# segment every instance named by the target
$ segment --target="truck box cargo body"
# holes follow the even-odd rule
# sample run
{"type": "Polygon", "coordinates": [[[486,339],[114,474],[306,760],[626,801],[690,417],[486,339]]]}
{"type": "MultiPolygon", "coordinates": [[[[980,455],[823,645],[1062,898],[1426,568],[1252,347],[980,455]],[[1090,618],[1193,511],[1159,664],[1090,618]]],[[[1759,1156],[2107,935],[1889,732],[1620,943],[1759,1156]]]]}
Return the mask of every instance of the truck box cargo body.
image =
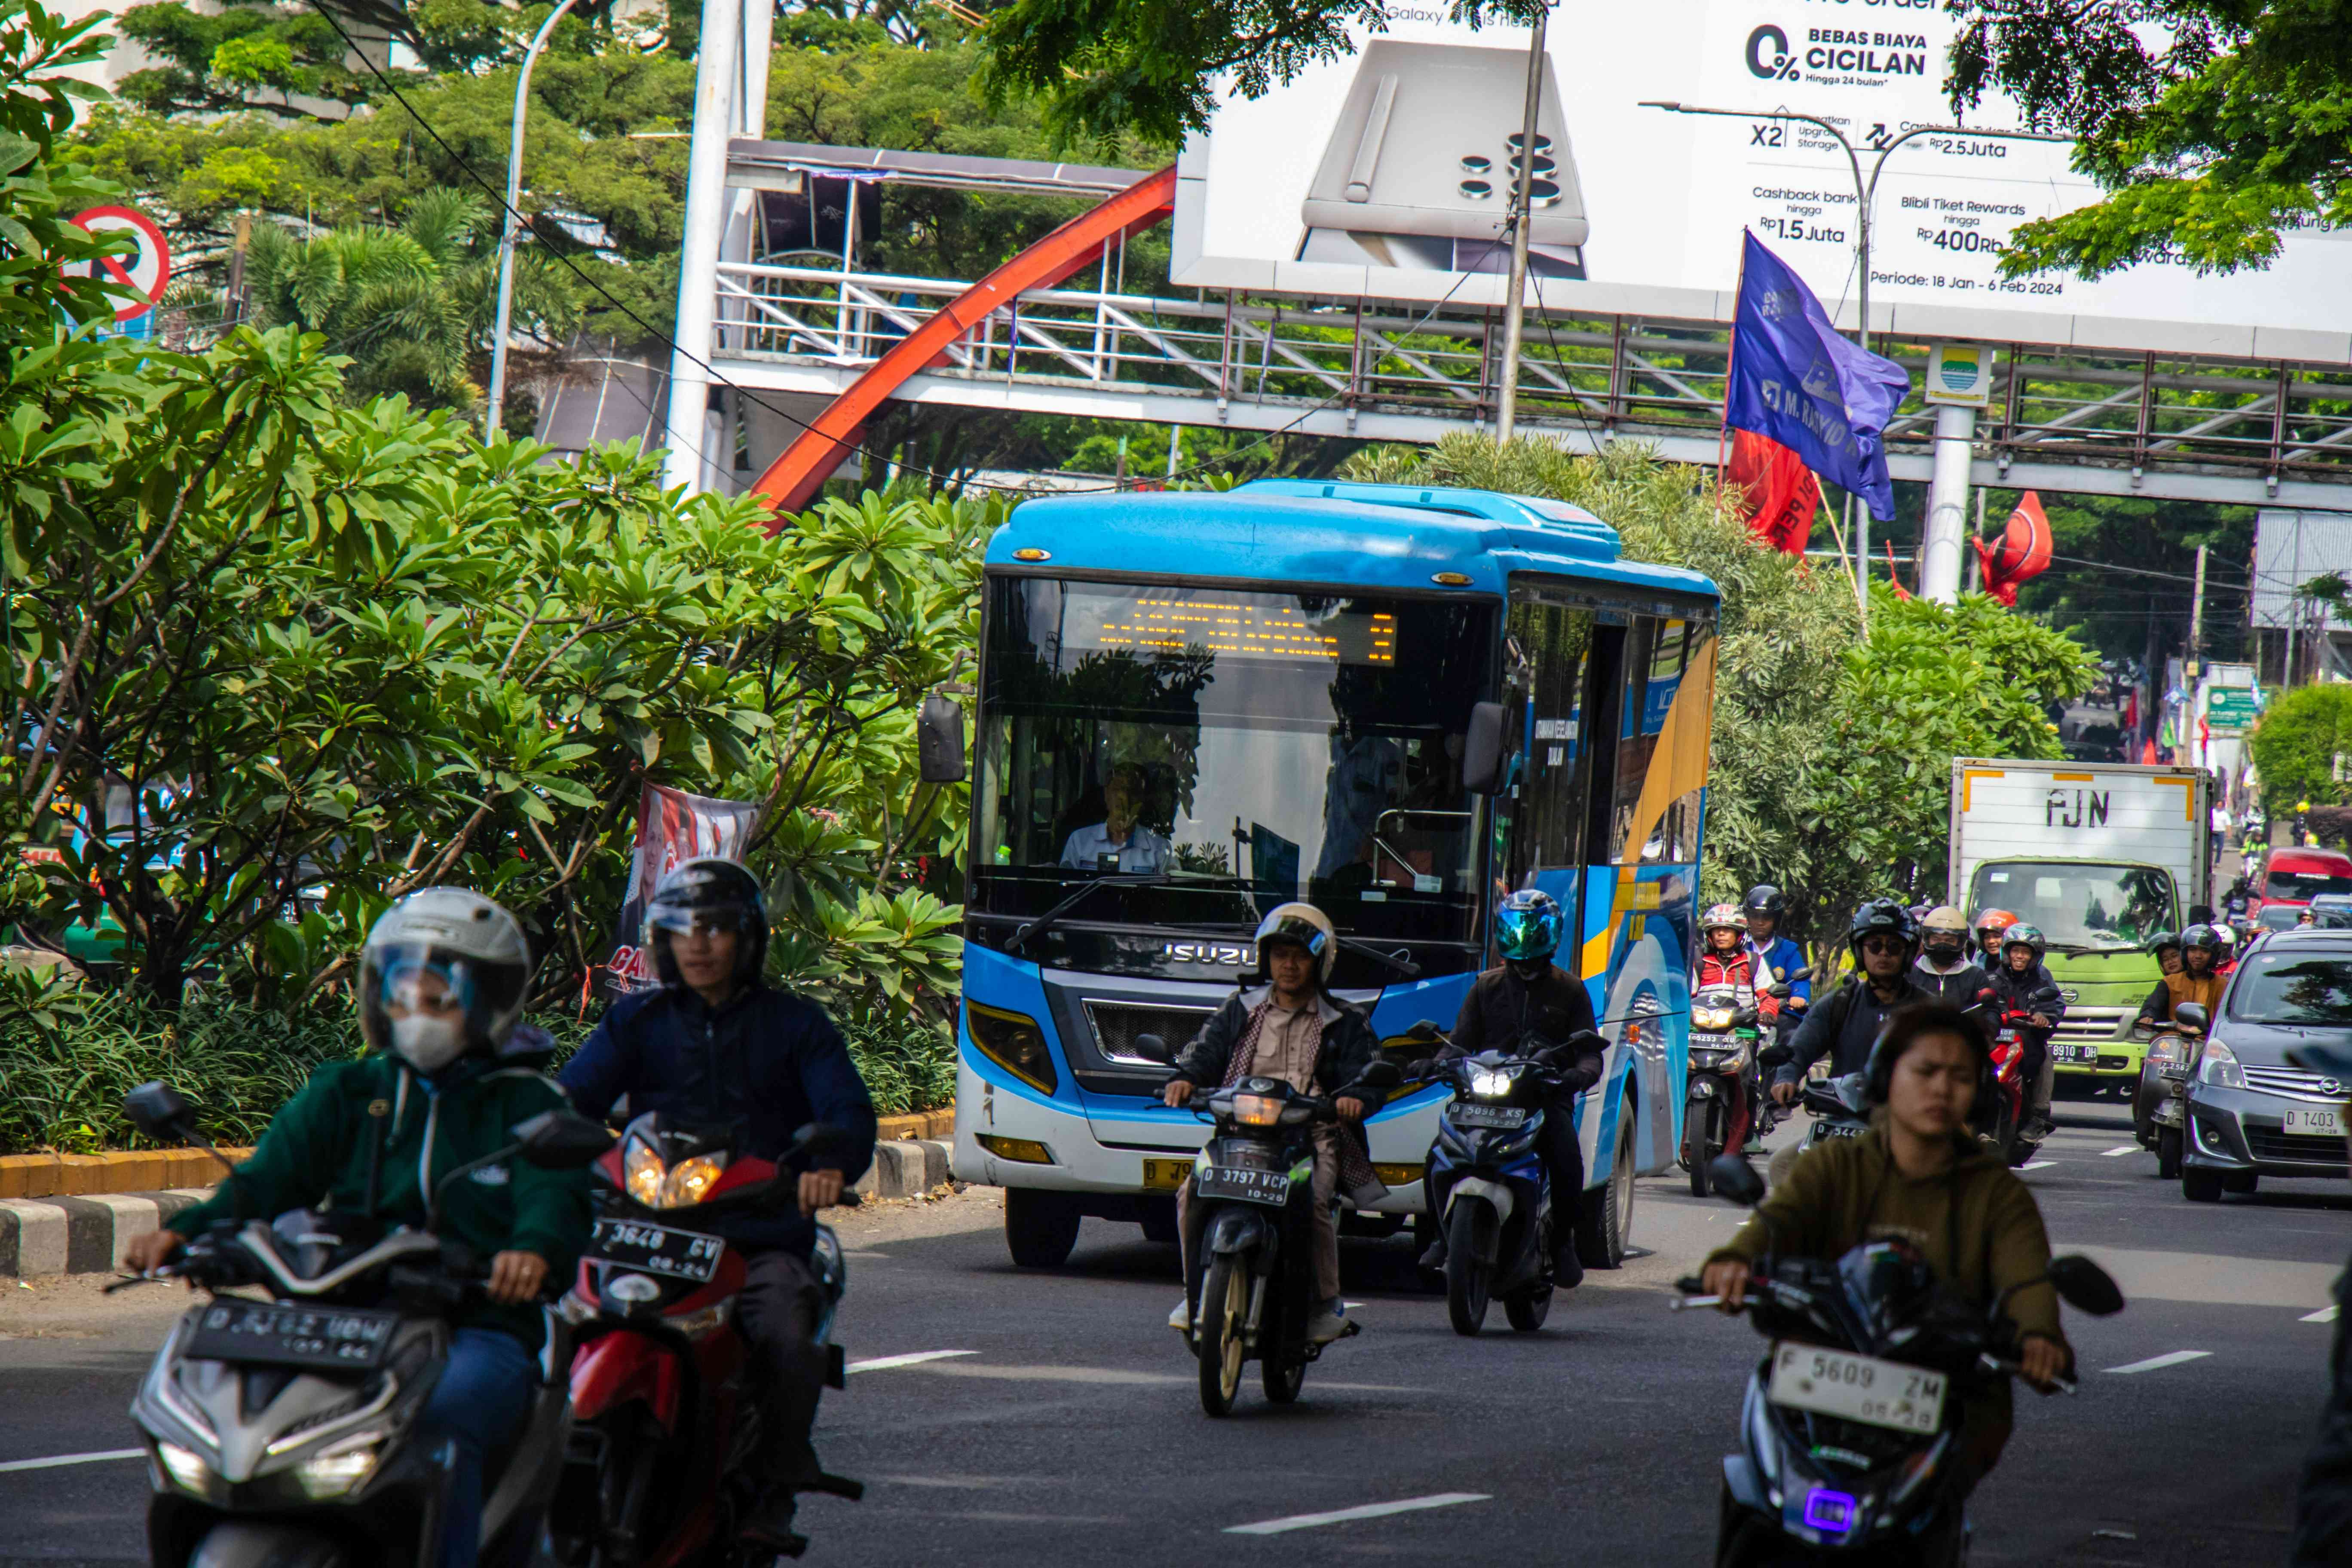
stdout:
{"type": "Polygon", "coordinates": [[[2161,973],[2146,941],[2158,930],[2180,931],[2189,908],[2210,903],[2210,776],[2192,767],[2081,763],[2068,761],[1956,758],[1952,767],[1948,864],[1950,896],[1972,921],[1987,909],[2005,909],[2042,929],[2051,944],[2046,963],[2068,998],[2068,1012],[2051,1042],[2058,1070],[2074,1082],[2137,1084],[2144,1044],[2131,1036],[2130,1023],[2161,973]]]}

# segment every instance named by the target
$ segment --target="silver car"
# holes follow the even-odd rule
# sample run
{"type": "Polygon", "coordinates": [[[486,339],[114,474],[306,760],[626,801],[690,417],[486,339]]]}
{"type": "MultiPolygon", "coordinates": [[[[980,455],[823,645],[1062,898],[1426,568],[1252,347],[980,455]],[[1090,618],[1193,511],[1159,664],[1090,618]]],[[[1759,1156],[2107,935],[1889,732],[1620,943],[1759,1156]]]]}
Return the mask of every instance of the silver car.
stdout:
{"type": "Polygon", "coordinates": [[[2239,964],[2191,1064],[2187,1100],[2189,1132],[2181,1165],[2182,1194],[2191,1202],[2215,1202],[2225,1193],[2252,1193],[2261,1177],[2343,1179],[2348,1175],[2344,1131],[2352,1080],[2297,1064],[2297,1056],[2311,1047],[2352,1046],[2352,931],[2305,927],[2270,934],[2239,964]]]}

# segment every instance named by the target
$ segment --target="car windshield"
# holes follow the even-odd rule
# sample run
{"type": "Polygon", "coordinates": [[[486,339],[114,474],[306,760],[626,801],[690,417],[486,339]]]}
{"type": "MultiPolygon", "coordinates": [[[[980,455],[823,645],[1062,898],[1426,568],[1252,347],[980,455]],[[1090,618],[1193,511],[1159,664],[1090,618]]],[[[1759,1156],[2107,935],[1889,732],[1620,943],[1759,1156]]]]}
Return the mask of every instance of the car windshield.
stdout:
{"type": "Polygon", "coordinates": [[[2040,928],[2053,948],[2075,952],[2116,952],[2140,947],[2157,931],[2174,928],[2174,887],[2168,873],[2158,867],[2057,862],[1998,862],[1979,867],[1969,891],[1970,914],[1989,909],[2007,910],[2025,922],[2040,928]]]}
{"type": "Polygon", "coordinates": [[[1475,941],[1477,803],[1460,783],[1462,739],[1473,705],[1489,695],[1498,656],[1491,603],[1002,577],[992,580],[975,784],[973,913],[981,920],[1036,916],[1089,883],[1111,877],[1061,919],[1246,933],[1273,904],[1304,897],[1322,908],[1343,933],[1457,943],[1475,941]]]}
{"type": "Polygon", "coordinates": [[[2352,952],[2316,953],[2305,951],[2258,951],[2246,958],[2229,994],[2228,1016],[2233,1020],[2276,1025],[2305,1025],[2335,1027],[2352,1026],[2352,952]]]}
{"type": "Polygon", "coordinates": [[[2318,895],[2352,893],[2352,876],[2322,870],[2301,870],[2273,868],[2265,876],[2263,897],[2273,900],[2307,900],[2318,895]]]}

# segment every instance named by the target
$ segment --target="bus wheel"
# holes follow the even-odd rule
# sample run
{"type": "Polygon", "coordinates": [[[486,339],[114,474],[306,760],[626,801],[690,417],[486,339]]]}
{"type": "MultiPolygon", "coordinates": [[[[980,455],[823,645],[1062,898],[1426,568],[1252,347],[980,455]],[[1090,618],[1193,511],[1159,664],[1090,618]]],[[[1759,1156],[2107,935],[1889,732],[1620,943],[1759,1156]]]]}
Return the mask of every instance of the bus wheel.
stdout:
{"type": "Polygon", "coordinates": [[[1077,1238],[1081,1217],[1076,1203],[1066,1194],[1023,1188],[1007,1188],[1004,1194],[1005,1238],[1013,1261],[1021,1268],[1056,1268],[1066,1262],[1077,1238]]]}
{"type": "Polygon", "coordinates": [[[1580,1198],[1583,1207],[1576,1239],[1579,1259],[1588,1268],[1614,1269],[1622,1267],[1628,1248],[1634,1196],[1634,1169],[1633,1106],[1630,1095],[1621,1107],[1619,1133],[1607,1180],[1600,1187],[1588,1189],[1580,1198]]]}

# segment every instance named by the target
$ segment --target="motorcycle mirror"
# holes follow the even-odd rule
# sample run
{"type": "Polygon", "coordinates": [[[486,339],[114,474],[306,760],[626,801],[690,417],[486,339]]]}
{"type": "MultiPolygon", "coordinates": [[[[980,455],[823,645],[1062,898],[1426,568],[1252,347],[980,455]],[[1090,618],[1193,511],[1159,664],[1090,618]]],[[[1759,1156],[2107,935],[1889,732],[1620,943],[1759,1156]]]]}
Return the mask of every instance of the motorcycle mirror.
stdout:
{"type": "Polygon", "coordinates": [[[1403,1081],[1403,1074],[1394,1062],[1381,1060],[1370,1063],[1360,1075],[1360,1081],[1368,1087],[1381,1089],[1392,1089],[1403,1081]]]}
{"type": "Polygon", "coordinates": [[[2048,1278],[2061,1298],[2078,1310],[2099,1317],[2121,1311],[2126,1302],[2119,1287],[2108,1273],[2085,1256],[2070,1255],[2053,1258],[2048,1268],[2048,1278]]]}
{"type": "Polygon", "coordinates": [[[1719,1155],[1707,1165],[1709,1180],[1717,1194],[1733,1203],[1751,1207],[1761,1201],[1767,1191],[1765,1180],[1747,1161],[1736,1155],[1719,1155]]]}
{"type": "Polygon", "coordinates": [[[2202,1005],[2192,1003],[2183,1003],[2177,1005],[2174,1011],[2176,1019],[2184,1028],[2202,1033],[2209,1026],[2210,1017],[2208,1009],[2202,1005]]]}
{"type": "Polygon", "coordinates": [[[521,1157],[534,1166],[552,1170],[580,1170],[593,1164],[614,1146],[614,1137],[598,1122],[571,1110],[548,1110],[514,1126],[510,1131],[520,1145],[521,1157]]]}
{"type": "Polygon", "coordinates": [[[1172,1057],[1163,1038],[1158,1035],[1147,1033],[1138,1036],[1131,1044],[1130,1050],[1132,1054],[1147,1061],[1165,1065],[1171,1064],[1172,1057]]]}
{"type": "Polygon", "coordinates": [[[924,784],[944,784],[962,782],[966,776],[963,712],[954,699],[936,692],[922,699],[918,720],[919,774],[924,784]]]}
{"type": "Polygon", "coordinates": [[[1438,1038],[1441,1033],[1440,1027],[1434,1021],[1424,1018],[1413,1024],[1407,1032],[1407,1037],[1418,1041],[1430,1041],[1438,1038]]]}
{"type": "Polygon", "coordinates": [[[1465,737],[1462,765],[1464,788],[1474,795],[1493,795],[1500,792],[1504,777],[1506,714],[1500,703],[1477,702],[1471,709],[1465,737]]]}
{"type": "Polygon", "coordinates": [[[1810,979],[1814,972],[1811,963],[1800,967],[1783,976],[1786,981],[1792,983],[1810,979]]]}
{"type": "Polygon", "coordinates": [[[122,1112],[142,1136],[160,1140],[167,1136],[185,1136],[184,1127],[193,1120],[194,1106],[175,1089],[161,1081],[152,1081],[138,1086],[127,1095],[122,1104],[122,1112]]]}

